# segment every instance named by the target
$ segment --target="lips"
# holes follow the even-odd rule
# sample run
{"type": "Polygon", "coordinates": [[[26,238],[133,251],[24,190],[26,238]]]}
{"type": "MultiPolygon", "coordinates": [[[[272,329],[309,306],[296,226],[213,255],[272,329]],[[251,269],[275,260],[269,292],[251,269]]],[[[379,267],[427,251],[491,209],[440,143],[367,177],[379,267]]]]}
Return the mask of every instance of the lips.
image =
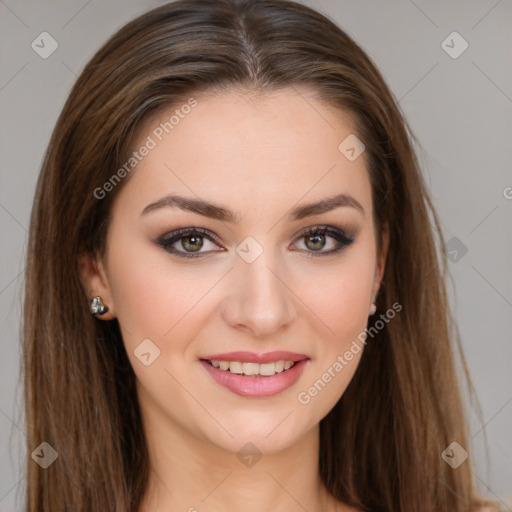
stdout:
{"type": "Polygon", "coordinates": [[[208,355],[200,358],[201,360],[217,361],[235,361],[251,363],[257,363],[261,364],[275,362],[281,360],[296,362],[310,358],[305,354],[303,354],[286,351],[274,351],[261,354],[245,351],[239,351],[233,352],[208,355]]]}
{"type": "Polygon", "coordinates": [[[284,351],[276,351],[263,354],[248,352],[234,352],[218,354],[210,354],[199,361],[215,382],[239,396],[256,398],[273,396],[282,392],[294,385],[302,373],[309,360],[308,355],[284,351]],[[254,373],[257,366],[262,365],[266,368],[275,365],[283,369],[275,370],[275,374],[269,375],[254,373]],[[224,368],[226,363],[235,365],[236,371],[224,368]],[[244,374],[242,369],[251,368],[250,376],[244,374]],[[219,368],[219,362],[225,362],[223,366],[219,368]],[[284,360],[286,364],[282,365],[284,360]]]}

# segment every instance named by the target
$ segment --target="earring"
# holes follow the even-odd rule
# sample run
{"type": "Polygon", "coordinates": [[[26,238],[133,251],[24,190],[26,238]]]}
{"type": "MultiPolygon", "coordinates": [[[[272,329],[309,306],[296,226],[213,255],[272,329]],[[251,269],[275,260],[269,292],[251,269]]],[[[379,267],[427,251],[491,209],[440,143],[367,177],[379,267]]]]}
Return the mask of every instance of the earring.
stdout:
{"type": "Polygon", "coordinates": [[[90,307],[90,311],[94,316],[101,315],[102,315],[108,311],[108,307],[104,304],[100,296],[96,296],[91,300],[90,307]]]}
{"type": "Polygon", "coordinates": [[[372,303],[370,310],[370,316],[374,315],[377,309],[377,307],[375,303],[372,303]]]}

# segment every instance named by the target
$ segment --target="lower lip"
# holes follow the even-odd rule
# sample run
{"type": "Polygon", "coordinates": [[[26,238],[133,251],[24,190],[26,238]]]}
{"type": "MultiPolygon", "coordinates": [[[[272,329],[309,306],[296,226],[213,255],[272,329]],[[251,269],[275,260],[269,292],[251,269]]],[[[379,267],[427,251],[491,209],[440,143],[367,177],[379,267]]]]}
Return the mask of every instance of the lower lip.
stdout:
{"type": "Polygon", "coordinates": [[[305,359],[295,363],[293,367],[280,373],[276,373],[272,376],[246,376],[232,373],[228,370],[223,370],[214,367],[206,361],[200,360],[203,366],[217,383],[221,385],[237,395],[256,398],[274,396],[284,391],[289,388],[298,380],[304,369],[309,359],[305,359]]]}

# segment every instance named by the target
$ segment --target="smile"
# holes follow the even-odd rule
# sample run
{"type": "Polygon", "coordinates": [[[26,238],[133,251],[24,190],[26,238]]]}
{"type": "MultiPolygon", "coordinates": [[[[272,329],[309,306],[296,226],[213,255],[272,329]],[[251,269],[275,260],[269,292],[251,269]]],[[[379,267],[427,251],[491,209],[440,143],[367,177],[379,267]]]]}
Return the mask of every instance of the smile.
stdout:
{"type": "Polygon", "coordinates": [[[214,356],[201,358],[199,362],[212,378],[215,383],[235,394],[244,397],[259,398],[270,397],[283,392],[293,386],[299,379],[306,366],[310,361],[309,357],[303,354],[277,351],[266,354],[258,354],[243,352],[234,352],[227,354],[218,354],[214,356]]]}
{"type": "Polygon", "coordinates": [[[224,371],[228,371],[232,373],[247,376],[272,376],[287,370],[294,366],[295,362],[293,361],[277,360],[279,361],[260,364],[251,362],[229,361],[219,361],[215,360],[208,362],[214,367],[224,371]]]}

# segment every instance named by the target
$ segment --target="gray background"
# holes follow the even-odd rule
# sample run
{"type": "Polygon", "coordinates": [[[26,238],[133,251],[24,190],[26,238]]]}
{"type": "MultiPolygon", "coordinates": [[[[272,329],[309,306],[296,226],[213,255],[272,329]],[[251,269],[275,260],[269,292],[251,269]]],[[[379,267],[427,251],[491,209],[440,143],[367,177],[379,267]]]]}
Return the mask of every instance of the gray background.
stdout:
{"type": "MultiPolygon", "coordinates": [[[[334,19],[369,53],[387,79],[421,144],[420,161],[440,216],[451,256],[449,290],[470,371],[483,410],[483,424],[471,408],[472,446],[465,447],[476,464],[476,478],[482,492],[501,500],[506,510],[512,510],[512,214],[512,65],[512,1],[369,1],[325,0],[304,2],[334,19]],[[440,43],[455,30],[470,44],[467,50],[455,60],[444,51],[440,43]],[[484,437],[488,438],[489,462],[484,455],[484,437]],[[469,251],[464,255],[460,250],[462,243],[469,251]]],[[[16,498],[23,490],[23,452],[25,439],[19,373],[19,340],[24,261],[30,212],[35,183],[50,133],[77,74],[105,39],[132,17],[164,2],[125,0],[120,1],[78,0],[64,2],[0,0],[0,153],[1,157],[0,192],[0,318],[2,335],[0,365],[0,512],[22,509],[16,498]],[[48,31],[60,46],[48,59],[42,59],[31,47],[31,43],[42,31],[48,31]]],[[[54,314],[65,314],[66,298],[62,296],[62,309],[54,314]]],[[[459,40],[450,45],[461,49],[459,40]]]]}

